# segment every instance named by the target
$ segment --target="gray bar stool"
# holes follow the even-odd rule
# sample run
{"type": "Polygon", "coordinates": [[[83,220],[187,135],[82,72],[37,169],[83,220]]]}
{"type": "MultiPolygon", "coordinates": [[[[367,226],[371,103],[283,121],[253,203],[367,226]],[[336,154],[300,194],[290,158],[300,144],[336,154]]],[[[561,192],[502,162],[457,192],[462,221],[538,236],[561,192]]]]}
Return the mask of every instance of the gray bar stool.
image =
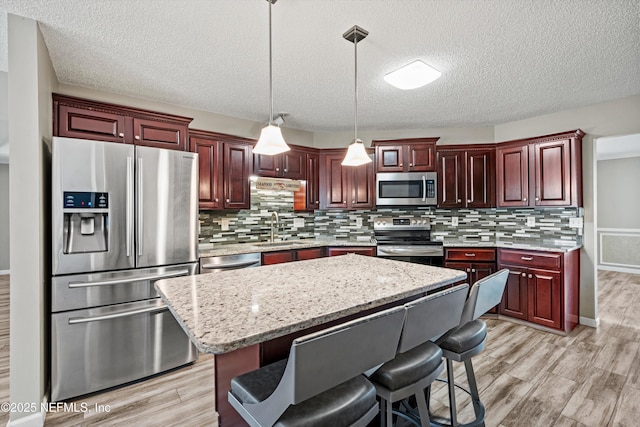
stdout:
{"type": "Polygon", "coordinates": [[[464,362],[469,387],[468,391],[459,386],[463,390],[471,395],[475,416],[475,420],[469,423],[460,425],[461,427],[484,426],[485,409],[480,399],[475,376],[471,359],[474,355],[478,354],[485,348],[487,332],[486,323],[478,318],[493,307],[500,303],[509,273],[508,269],[503,269],[476,282],[472,287],[464,307],[459,326],[450,331],[437,341],[447,362],[447,377],[449,396],[450,423],[445,424],[435,421],[436,425],[450,425],[454,427],[459,426],[457,422],[457,414],[455,398],[455,385],[452,361],[464,362]]]}
{"type": "Polygon", "coordinates": [[[381,416],[381,426],[392,426],[392,413],[424,427],[431,425],[425,395],[425,391],[444,369],[441,349],[429,340],[435,340],[453,327],[458,326],[469,287],[466,283],[447,290],[418,299],[405,305],[406,313],[405,321],[396,357],[383,365],[369,377],[382,401],[381,416]],[[392,411],[392,404],[414,395],[418,404],[419,418],[411,413],[392,411]]]}
{"type": "Polygon", "coordinates": [[[379,410],[374,386],[361,374],[376,368],[396,355],[406,310],[401,306],[386,310],[295,339],[292,344],[288,359],[260,368],[232,379],[228,400],[251,427],[266,426],[290,427],[295,426],[317,427],[324,426],[352,426],[363,427],[376,417],[379,410]]]}

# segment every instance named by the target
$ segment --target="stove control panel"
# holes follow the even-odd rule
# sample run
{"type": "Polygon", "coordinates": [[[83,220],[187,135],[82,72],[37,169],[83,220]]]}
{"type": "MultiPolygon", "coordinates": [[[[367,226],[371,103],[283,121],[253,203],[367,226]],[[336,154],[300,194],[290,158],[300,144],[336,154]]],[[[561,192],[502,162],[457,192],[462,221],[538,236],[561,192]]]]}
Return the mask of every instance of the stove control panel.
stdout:
{"type": "Polygon", "coordinates": [[[377,217],[374,222],[374,230],[382,230],[384,229],[389,230],[416,229],[429,230],[430,228],[430,218],[402,217],[397,218],[389,217],[377,217]]]}

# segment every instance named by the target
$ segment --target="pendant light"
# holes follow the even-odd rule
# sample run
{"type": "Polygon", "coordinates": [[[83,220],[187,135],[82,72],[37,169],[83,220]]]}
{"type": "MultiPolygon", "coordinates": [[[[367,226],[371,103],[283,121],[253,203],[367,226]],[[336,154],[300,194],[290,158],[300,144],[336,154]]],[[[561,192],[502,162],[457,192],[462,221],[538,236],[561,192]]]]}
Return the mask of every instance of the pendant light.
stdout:
{"type": "Polygon", "coordinates": [[[272,66],[272,5],[278,0],[266,0],[269,4],[269,74],[270,96],[270,101],[269,120],[268,125],[262,129],[261,134],[257,143],[253,149],[253,154],[274,155],[279,154],[290,150],[282,135],[280,127],[276,126],[273,120],[273,89],[272,66]]]}
{"type": "Polygon", "coordinates": [[[368,35],[368,31],[364,30],[356,25],[343,34],[343,37],[354,44],[355,54],[355,92],[354,115],[354,141],[349,146],[345,157],[341,164],[344,166],[359,166],[373,161],[367,153],[363,143],[357,136],[357,117],[358,95],[358,84],[357,61],[357,46],[358,42],[364,39],[368,35]]]}

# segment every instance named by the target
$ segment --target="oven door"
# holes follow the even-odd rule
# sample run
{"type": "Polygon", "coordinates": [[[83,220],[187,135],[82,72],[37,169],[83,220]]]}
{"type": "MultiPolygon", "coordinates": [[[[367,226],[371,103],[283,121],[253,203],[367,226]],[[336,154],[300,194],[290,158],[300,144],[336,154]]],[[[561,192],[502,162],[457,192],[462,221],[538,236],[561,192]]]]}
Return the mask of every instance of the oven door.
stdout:
{"type": "Polygon", "coordinates": [[[392,205],[401,206],[433,206],[437,205],[437,172],[431,172],[423,173],[417,172],[410,173],[376,173],[376,187],[377,191],[376,204],[386,206],[392,205]]]}
{"type": "Polygon", "coordinates": [[[377,250],[377,256],[389,259],[427,265],[438,266],[443,266],[443,247],[440,245],[378,245],[377,250]]]}

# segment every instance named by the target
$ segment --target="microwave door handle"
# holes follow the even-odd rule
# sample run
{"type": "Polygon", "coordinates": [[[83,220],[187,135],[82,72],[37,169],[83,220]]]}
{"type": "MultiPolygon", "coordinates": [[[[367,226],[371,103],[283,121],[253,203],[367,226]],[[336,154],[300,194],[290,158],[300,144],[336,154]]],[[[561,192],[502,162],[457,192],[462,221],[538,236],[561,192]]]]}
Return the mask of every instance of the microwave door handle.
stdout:
{"type": "Polygon", "coordinates": [[[427,190],[426,175],[424,175],[422,176],[423,184],[423,197],[422,199],[426,204],[427,190]]]}

